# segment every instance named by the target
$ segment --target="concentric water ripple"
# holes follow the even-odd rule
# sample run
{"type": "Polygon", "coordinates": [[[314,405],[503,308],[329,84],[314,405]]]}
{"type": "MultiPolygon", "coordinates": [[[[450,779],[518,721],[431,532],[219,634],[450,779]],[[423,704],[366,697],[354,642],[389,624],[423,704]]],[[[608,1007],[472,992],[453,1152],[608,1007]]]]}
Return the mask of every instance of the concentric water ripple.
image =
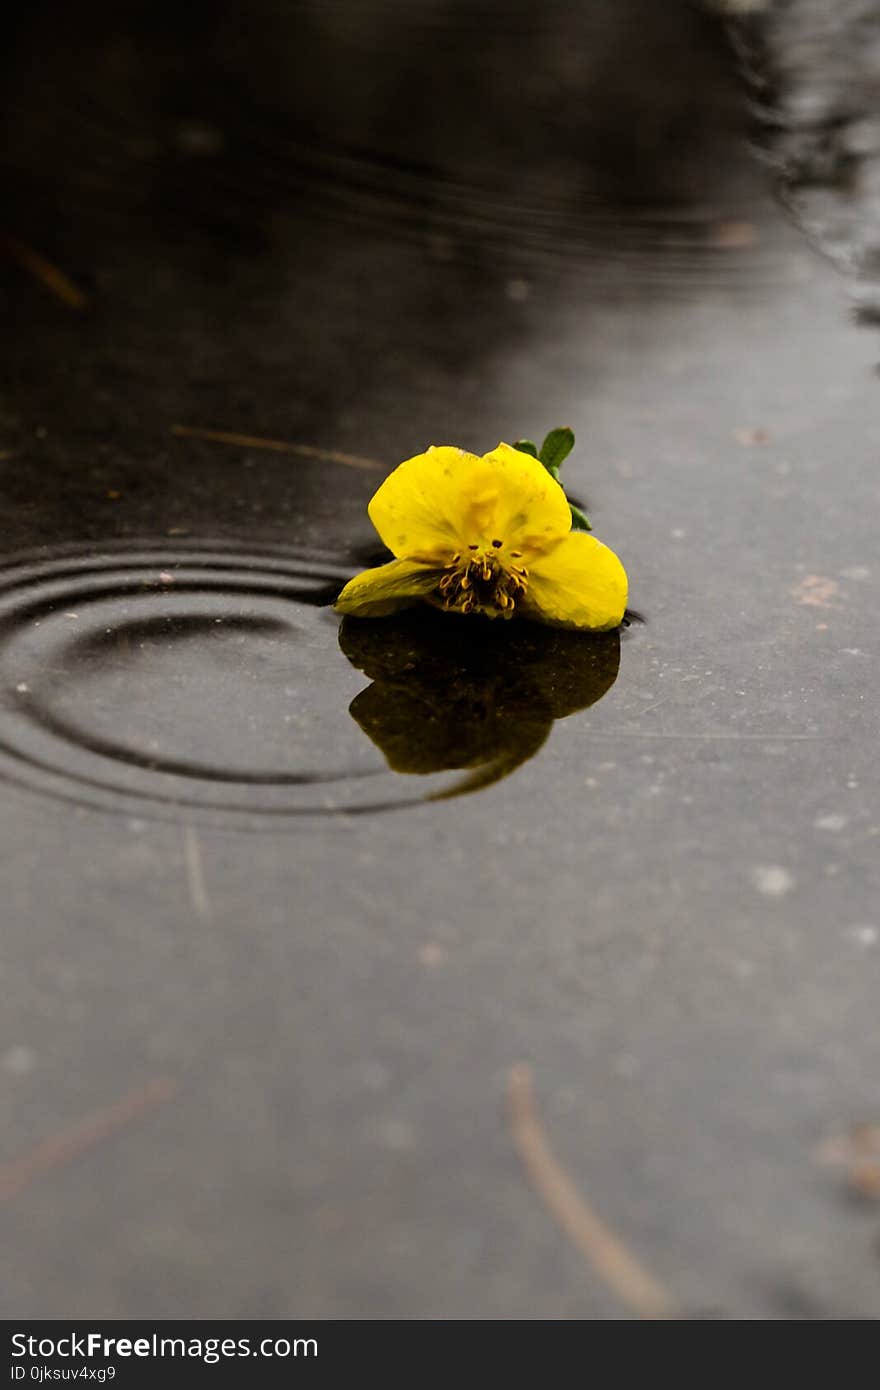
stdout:
{"type": "Polygon", "coordinates": [[[235,544],[186,541],[80,547],[15,557],[0,567],[0,777],[70,802],[123,814],[264,827],[299,818],[380,810],[423,798],[405,791],[348,715],[348,703],[364,683],[359,673],[340,661],[333,615],[325,607],[352,569],[316,552],[239,549],[235,544]]]}

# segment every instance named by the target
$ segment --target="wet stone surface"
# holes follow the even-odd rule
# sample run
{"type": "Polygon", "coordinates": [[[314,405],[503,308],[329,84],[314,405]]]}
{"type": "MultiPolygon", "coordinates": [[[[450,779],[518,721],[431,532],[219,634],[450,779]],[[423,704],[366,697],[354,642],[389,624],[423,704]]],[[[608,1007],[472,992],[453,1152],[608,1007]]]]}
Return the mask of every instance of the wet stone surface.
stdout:
{"type": "MultiPolygon", "coordinates": [[[[851,282],[749,143],[755,76],[719,21],[691,6],[507,6],[359,5],[333,6],[155,9],[138,22],[96,4],[21,18],[6,57],[2,289],[6,367],[0,407],[0,827],[5,855],[0,1060],[6,1316],[619,1318],[635,1311],[557,1224],[524,1166],[503,1107],[512,1067],[530,1065],[547,1142],[579,1191],[689,1317],[874,1318],[880,1311],[880,1218],[863,1151],[880,1117],[878,791],[877,337],[850,314],[851,282]],[[626,565],[641,623],[597,642],[512,624],[458,631],[443,614],[341,625],[326,606],[343,580],[376,555],[364,507],[385,469],[434,441],[482,450],[565,422],[579,437],[566,479],[626,565]],[[223,443],[174,426],[255,437],[223,443]]],[[[828,108],[838,50],[809,69],[791,36],[757,13],[748,36],[828,108]]],[[[863,42],[849,130],[876,122],[874,61],[863,42]]],[[[871,243],[856,200],[847,201],[847,236],[871,243]]],[[[814,6],[782,6],[800,42],[814,6]]],[[[780,81],[764,102],[798,115],[780,81]]]]}

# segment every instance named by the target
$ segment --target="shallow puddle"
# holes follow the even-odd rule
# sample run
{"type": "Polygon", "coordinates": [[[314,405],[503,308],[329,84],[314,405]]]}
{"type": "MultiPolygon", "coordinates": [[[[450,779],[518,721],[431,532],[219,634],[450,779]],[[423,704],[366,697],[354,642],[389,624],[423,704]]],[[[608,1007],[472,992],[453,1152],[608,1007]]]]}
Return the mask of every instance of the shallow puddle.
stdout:
{"type": "Polygon", "coordinates": [[[303,4],[292,6],[47,6],[20,14],[5,53],[1,274],[7,365],[0,405],[0,825],[4,846],[1,1187],[10,1215],[9,1316],[595,1319],[644,1314],[583,1237],[593,1211],[650,1276],[651,1306],[740,1319],[876,1317],[876,1211],[839,1156],[877,1124],[878,806],[877,339],[853,320],[876,318],[877,6],[789,0],[725,23],[700,4],[303,4]],[[578,436],[564,479],[625,565],[641,625],[601,638],[414,610],[392,619],[340,622],[329,606],[341,583],[377,557],[366,504],[387,470],[435,442],[482,451],[565,424],[578,436]],[[560,1171],[577,1199],[553,1208],[560,1171]]]}

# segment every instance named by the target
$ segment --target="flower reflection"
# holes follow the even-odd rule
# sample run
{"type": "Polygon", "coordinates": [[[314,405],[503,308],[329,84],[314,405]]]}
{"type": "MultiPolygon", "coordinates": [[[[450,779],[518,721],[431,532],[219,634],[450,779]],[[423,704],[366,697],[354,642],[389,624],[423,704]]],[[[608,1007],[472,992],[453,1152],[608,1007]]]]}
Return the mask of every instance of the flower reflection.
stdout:
{"type": "Polygon", "coordinates": [[[620,642],[617,630],[585,641],[582,634],[530,624],[464,624],[421,610],[379,620],[345,618],[338,637],[346,658],[374,682],[351,702],[350,714],[385,757],[394,772],[426,775],[453,769],[469,774],[440,798],[475,790],[500,780],[535,754],[545,742],[554,721],[595,704],[612,686],[618,673],[620,642]]]}

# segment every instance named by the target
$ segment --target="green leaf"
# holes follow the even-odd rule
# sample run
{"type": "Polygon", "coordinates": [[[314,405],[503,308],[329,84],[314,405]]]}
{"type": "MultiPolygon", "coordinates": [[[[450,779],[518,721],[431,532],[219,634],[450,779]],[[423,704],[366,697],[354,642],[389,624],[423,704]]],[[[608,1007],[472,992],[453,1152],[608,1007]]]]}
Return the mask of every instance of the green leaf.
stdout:
{"type": "Polygon", "coordinates": [[[586,531],[588,532],[592,530],[591,524],[588,518],[582,510],[575,505],[569,502],[572,518],[572,530],[586,531]]]}
{"type": "Polygon", "coordinates": [[[540,460],[549,471],[555,474],[574,447],[575,439],[573,431],[568,427],[561,427],[551,431],[545,438],[538,456],[540,460]]]}
{"type": "Polygon", "coordinates": [[[538,450],[536,445],[533,441],[526,439],[520,439],[515,442],[513,447],[517,450],[538,459],[538,450]]]}

